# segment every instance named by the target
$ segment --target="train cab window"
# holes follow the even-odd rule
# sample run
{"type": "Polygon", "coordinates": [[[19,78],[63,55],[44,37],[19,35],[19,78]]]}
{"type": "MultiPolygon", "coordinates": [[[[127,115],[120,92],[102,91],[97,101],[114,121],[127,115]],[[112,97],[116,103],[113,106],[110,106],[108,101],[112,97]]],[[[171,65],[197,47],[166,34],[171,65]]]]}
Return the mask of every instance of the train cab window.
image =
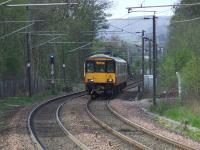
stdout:
{"type": "Polygon", "coordinates": [[[95,72],[97,72],[101,73],[105,72],[105,62],[96,62],[95,68],[95,72]]]}
{"type": "Polygon", "coordinates": [[[94,62],[86,62],[86,72],[94,72],[95,68],[94,62]]]}
{"type": "Polygon", "coordinates": [[[110,73],[114,73],[115,71],[115,66],[114,62],[107,62],[107,72],[110,73]]]}

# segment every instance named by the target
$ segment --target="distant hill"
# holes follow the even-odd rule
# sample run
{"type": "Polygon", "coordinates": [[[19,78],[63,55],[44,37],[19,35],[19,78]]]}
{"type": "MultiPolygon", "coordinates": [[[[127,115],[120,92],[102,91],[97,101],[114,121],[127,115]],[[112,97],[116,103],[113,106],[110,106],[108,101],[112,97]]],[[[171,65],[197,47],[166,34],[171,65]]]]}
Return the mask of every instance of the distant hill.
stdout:
{"type": "MultiPolygon", "coordinates": [[[[119,36],[121,40],[122,39],[131,42],[131,41],[135,41],[140,40],[140,38],[131,34],[130,34],[126,32],[131,32],[133,33],[144,30],[146,31],[146,35],[148,35],[148,37],[152,37],[152,25],[153,27],[152,19],[147,19],[149,20],[144,19],[141,17],[132,17],[134,18],[129,18],[129,20],[118,19],[112,20],[108,20],[109,25],[110,23],[109,29],[106,30],[109,31],[122,31],[121,28],[125,31],[123,33],[119,32],[103,34],[102,33],[100,34],[106,37],[104,38],[109,38],[112,36],[119,36]]],[[[157,20],[156,24],[157,28],[156,27],[157,33],[158,43],[163,44],[161,45],[165,44],[168,38],[168,25],[169,27],[171,17],[169,16],[160,16],[162,17],[158,17],[157,20]]],[[[151,16],[150,18],[152,18],[151,16]]],[[[138,35],[140,35],[139,33],[138,35]]]]}

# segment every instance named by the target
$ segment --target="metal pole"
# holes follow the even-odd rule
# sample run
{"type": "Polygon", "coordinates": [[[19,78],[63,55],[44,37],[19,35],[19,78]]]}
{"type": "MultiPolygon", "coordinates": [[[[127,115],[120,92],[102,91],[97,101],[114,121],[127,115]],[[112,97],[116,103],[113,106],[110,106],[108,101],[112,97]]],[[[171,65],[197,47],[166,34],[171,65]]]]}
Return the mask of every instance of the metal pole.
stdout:
{"type": "Polygon", "coordinates": [[[51,78],[52,90],[52,94],[55,94],[55,83],[54,72],[55,74],[54,69],[54,64],[51,64],[51,78]]]}
{"type": "Polygon", "coordinates": [[[142,30],[142,91],[144,91],[144,30],[142,30]]]}
{"type": "Polygon", "coordinates": [[[62,64],[63,72],[63,80],[65,84],[66,82],[66,75],[65,68],[66,70],[65,59],[64,50],[62,46],[62,56],[63,66],[62,64]]]}
{"type": "MultiPolygon", "coordinates": [[[[30,46],[31,37],[29,33],[27,33],[26,36],[27,50],[27,67],[26,65],[27,69],[27,76],[28,82],[27,80],[28,84],[27,82],[28,86],[28,96],[31,97],[32,95],[32,89],[31,74],[31,44],[30,46]]],[[[31,15],[30,13],[32,12],[28,12],[28,20],[31,20],[31,15]]],[[[29,11],[29,7],[26,7],[26,10],[29,11]]]]}
{"type": "Polygon", "coordinates": [[[51,70],[51,80],[52,90],[52,94],[55,94],[55,69],[54,65],[55,63],[55,59],[53,55],[50,56],[51,70]]]}
{"type": "Polygon", "coordinates": [[[151,76],[152,72],[152,63],[151,65],[152,61],[151,58],[152,60],[151,53],[151,39],[149,39],[149,73],[151,76]]]}
{"type": "Polygon", "coordinates": [[[156,42],[156,52],[155,50],[156,54],[156,79],[157,77],[157,69],[158,57],[158,46],[156,42]]]}
{"type": "Polygon", "coordinates": [[[153,18],[153,105],[156,105],[156,17],[154,13],[153,18]]]}
{"type": "Polygon", "coordinates": [[[26,63],[27,67],[26,65],[27,69],[27,77],[28,91],[28,96],[31,97],[32,95],[31,80],[31,62],[30,51],[31,47],[30,49],[30,42],[29,44],[30,38],[30,36],[27,32],[26,36],[27,50],[27,65],[26,63]]]}

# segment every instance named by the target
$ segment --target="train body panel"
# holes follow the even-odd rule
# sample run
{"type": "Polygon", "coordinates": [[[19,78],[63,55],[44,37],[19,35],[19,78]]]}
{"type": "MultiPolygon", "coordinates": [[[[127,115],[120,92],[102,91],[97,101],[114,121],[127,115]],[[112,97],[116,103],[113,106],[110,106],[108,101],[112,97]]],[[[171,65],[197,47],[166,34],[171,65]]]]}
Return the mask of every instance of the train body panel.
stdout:
{"type": "Polygon", "coordinates": [[[116,74],[115,72],[116,76],[116,80],[117,79],[116,83],[117,85],[127,81],[128,74],[127,73],[127,64],[126,63],[116,62],[116,74]]]}
{"type": "Polygon", "coordinates": [[[111,81],[112,79],[113,82],[112,83],[116,84],[116,78],[115,73],[87,73],[85,76],[85,84],[88,80],[89,81],[93,80],[93,82],[98,83],[107,83],[109,79],[111,81]]]}

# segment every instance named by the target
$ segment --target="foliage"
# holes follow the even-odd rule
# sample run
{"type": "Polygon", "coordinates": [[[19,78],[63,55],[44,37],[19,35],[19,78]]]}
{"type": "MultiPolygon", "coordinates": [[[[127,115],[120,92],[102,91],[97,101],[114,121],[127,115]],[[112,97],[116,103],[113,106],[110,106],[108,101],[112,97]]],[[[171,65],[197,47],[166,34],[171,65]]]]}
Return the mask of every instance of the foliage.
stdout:
{"type": "Polygon", "coordinates": [[[141,72],[141,61],[142,60],[139,59],[135,60],[135,61],[130,67],[131,72],[135,74],[137,74],[141,72]]]}
{"type": "MultiPolygon", "coordinates": [[[[189,125],[200,129],[200,117],[199,112],[194,112],[191,107],[182,106],[178,104],[173,104],[175,103],[170,104],[167,102],[163,102],[162,100],[162,102],[157,105],[159,106],[152,106],[150,109],[151,112],[157,113],[162,116],[164,116],[173,120],[179,121],[183,125],[175,127],[175,131],[181,132],[186,135],[189,136],[194,139],[199,140],[200,140],[200,131],[195,131],[184,129],[184,124],[186,121],[188,126],[189,125]]],[[[160,119],[159,118],[158,123],[171,130],[173,129],[173,127],[165,121],[160,119]]]]}
{"type": "Polygon", "coordinates": [[[41,93],[34,95],[31,97],[9,97],[2,99],[1,98],[0,113],[0,118],[3,114],[4,115],[8,112],[15,109],[15,107],[24,106],[30,105],[34,103],[43,101],[47,99],[47,98],[52,96],[51,93],[52,92],[44,92],[46,93],[41,93]]]}
{"type": "MultiPolygon", "coordinates": [[[[19,78],[22,74],[23,73],[22,68],[24,62],[23,62],[24,37],[19,34],[13,34],[13,36],[11,36],[4,38],[0,39],[0,54],[1,52],[0,59],[0,78],[3,79],[8,79],[19,78]]],[[[19,8],[14,9],[10,9],[2,7],[1,6],[0,13],[0,19],[1,21],[12,20],[23,20],[27,19],[25,13],[27,11],[23,8],[19,9],[19,8]]],[[[5,34],[10,33],[24,26],[26,25],[23,23],[10,23],[4,24],[6,23],[0,23],[0,36],[7,35],[5,34]]],[[[25,0],[21,0],[21,2],[25,2],[25,0]]]]}
{"type": "MultiPolygon", "coordinates": [[[[171,24],[169,28],[170,32],[169,37],[169,41],[167,46],[168,52],[165,59],[161,65],[160,66],[161,78],[162,86],[166,86],[167,88],[171,88],[175,86],[174,83],[176,83],[176,78],[175,74],[177,71],[181,73],[181,79],[185,88],[188,89],[192,89],[193,92],[198,93],[199,93],[200,82],[199,81],[198,76],[200,69],[199,62],[200,50],[199,52],[200,45],[199,41],[200,37],[200,25],[199,27],[200,20],[186,21],[187,22],[178,23],[174,21],[180,20],[184,20],[191,19],[197,17],[199,17],[200,13],[200,5],[195,5],[197,6],[185,7],[180,7],[176,8],[175,13],[171,20],[171,24]]],[[[181,0],[181,4],[186,3],[196,3],[199,1],[197,0],[181,0]]]]}
{"type": "Polygon", "coordinates": [[[190,89],[190,91],[192,91],[199,96],[200,91],[199,82],[200,82],[199,75],[199,59],[198,57],[200,56],[193,55],[189,61],[187,63],[184,68],[182,72],[182,76],[184,80],[183,79],[183,84],[185,87],[189,87],[190,89]]]}
{"type": "MultiPolygon", "coordinates": [[[[108,15],[103,11],[111,6],[110,2],[106,0],[96,0],[92,1],[84,0],[75,0],[79,4],[73,6],[67,5],[63,6],[35,7],[31,7],[27,9],[22,7],[18,8],[13,8],[1,7],[0,12],[0,21],[12,20],[16,20],[20,21],[24,20],[43,20],[35,23],[30,27],[21,31],[22,32],[28,31],[34,33],[30,37],[32,78],[37,78],[50,79],[50,70],[49,57],[51,54],[55,55],[55,73],[57,79],[63,79],[63,71],[62,64],[66,63],[66,69],[67,79],[71,81],[81,81],[83,72],[83,62],[89,53],[89,49],[82,49],[69,53],[70,50],[81,46],[84,44],[72,44],[68,43],[64,44],[56,44],[46,42],[54,38],[59,37],[59,38],[53,41],[91,42],[93,41],[98,30],[106,27],[106,21],[105,17],[108,15]],[[94,31],[94,35],[90,36],[85,36],[82,31],[94,31]],[[52,33],[63,34],[61,37],[52,33]],[[46,34],[48,35],[37,35],[38,33],[46,34]],[[99,20],[96,22],[93,20],[99,20]]],[[[10,36],[0,39],[0,79],[8,80],[9,79],[16,79],[20,78],[25,79],[26,75],[27,49],[26,40],[26,34],[20,33],[19,32],[10,36]]],[[[12,32],[29,24],[30,23],[0,23],[0,36],[2,36],[12,32]]],[[[41,3],[41,0],[19,0],[15,3],[41,3]]],[[[50,2],[55,2],[55,0],[46,0],[45,3],[50,2]]],[[[56,2],[64,2],[61,0],[56,0],[56,2]]],[[[69,2],[68,0],[63,1],[65,2],[69,2]]]]}

